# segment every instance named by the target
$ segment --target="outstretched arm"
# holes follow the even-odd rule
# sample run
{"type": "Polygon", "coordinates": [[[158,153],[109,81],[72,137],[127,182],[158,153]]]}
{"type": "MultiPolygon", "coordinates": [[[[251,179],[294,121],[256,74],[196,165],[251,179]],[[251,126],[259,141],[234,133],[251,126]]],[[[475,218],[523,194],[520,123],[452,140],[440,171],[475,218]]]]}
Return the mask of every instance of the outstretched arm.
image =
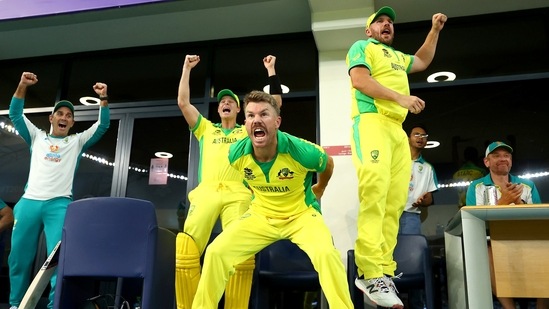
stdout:
{"type": "Polygon", "coordinates": [[[276,56],[269,55],[265,57],[264,56],[263,61],[264,65],[267,70],[268,74],[270,90],[270,94],[274,97],[280,109],[282,103],[282,91],[281,84],[279,78],[276,74],[275,68],[276,56]]]}
{"type": "Polygon", "coordinates": [[[438,41],[440,31],[443,29],[444,25],[447,20],[447,16],[441,13],[433,14],[432,21],[432,27],[427,36],[425,41],[415,54],[414,57],[415,58],[410,73],[418,72],[425,70],[429,66],[433,59],[435,54],[436,48],[438,41]]]}
{"type": "Polygon", "coordinates": [[[37,77],[34,73],[28,72],[23,72],[20,81],[16,90],[13,96],[14,97],[20,99],[24,99],[26,95],[27,88],[37,83],[38,82],[38,78],[37,77]]]}
{"type": "Polygon", "coordinates": [[[100,106],[104,107],[108,106],[108,99],[107,90],[107,86],[105,83],[97,82],[93,87],[94,90],[99,97],[100,99],[100,106]]]}
{"type": "Polygon", "coordinates": [[[200,59],[199,55],[186,55],[182,71],[178,92],[178,105],[182,113],[190,128],[193,128],[196,124],[197,121],[200,114],[197,108],[190,103],[190,73],[192,69],[199,63],[200,59]]]}

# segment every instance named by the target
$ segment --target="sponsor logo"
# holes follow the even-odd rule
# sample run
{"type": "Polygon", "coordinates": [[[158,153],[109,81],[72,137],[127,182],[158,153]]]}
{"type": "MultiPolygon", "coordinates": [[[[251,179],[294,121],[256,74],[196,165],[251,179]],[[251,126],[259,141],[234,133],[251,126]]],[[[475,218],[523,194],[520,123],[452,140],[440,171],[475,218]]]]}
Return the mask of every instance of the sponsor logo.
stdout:
{"type": "Polygon", "coordinates": [[[244,168],[244,178],[247,180],[253,180],[257,177],[254,175],[253,176],[253,172],[252,170],[248,168],[244,168]]]}
{"type": "Polygon", "coordinates": [[[401,71],[405,71],[405,67],[402,65],[394,63],[391,63],[391,66],[393,70],[401,71]]]}
{"type": "Polygon", "coordinates": [[[55,153],[47,153],[45,157],[44,158],[45,160],[58,163],[59,162],[61,161],[61,156],[59,154],[55,153]]]}
{"type": "Polygon", "coordinates": [[[375,284],[372,284],[366,287],[366,288],[369,292],[369,294],[371,294],[379,291],[379,289],[377,289],[375,284]]]}
{"type": "Polygon", "coordinates": [[[388,50],[384,48],[382,50],[383,52],[383,56],[387,58],[391,58],[392,57],[388,50]]]}

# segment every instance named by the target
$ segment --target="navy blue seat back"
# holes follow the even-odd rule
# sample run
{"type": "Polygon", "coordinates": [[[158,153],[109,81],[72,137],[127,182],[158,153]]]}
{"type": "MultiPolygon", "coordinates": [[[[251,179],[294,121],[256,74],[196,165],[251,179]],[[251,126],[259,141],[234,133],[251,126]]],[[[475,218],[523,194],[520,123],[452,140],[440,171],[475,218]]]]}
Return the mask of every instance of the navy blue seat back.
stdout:
{"type": "Polygon", "coordinates": [[[128,198],[99,197],[75,201],[69,204],[63,229],[58,268],[55,308],[76,308],[74,296],[79,290],[77,280],[70,281],[71,277],[141,278],[143,283],[142,298],[142,308],[172,308],[174,301],[174,290],[166,287],[174,287],[175,243],[175,234],[161,229],[159,245],[159,232],[154,205],[150,201],[128,198]],[[155,283],[165,288],[155,287],[155,283]]]}
{"type": "Polygon", "coordinates": [[[256,273],[253,290],[253,302],[256,308],[269,308],[268,306],[274,302],[269,300],[269,298],[273,291],[319,291],[320,289],[318,274],[314,268],[307,254],[296,245],[289,240],[280,240],[268,246],[258,253],[256,260],[256,273]]]}

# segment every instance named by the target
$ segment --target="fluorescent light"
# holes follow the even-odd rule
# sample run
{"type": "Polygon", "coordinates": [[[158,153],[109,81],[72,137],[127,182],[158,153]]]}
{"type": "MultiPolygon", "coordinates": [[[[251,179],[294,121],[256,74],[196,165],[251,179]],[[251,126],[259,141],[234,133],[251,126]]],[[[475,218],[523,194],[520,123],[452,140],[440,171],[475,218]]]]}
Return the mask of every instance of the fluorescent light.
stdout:
{"type": "Polygon", "coordinates": [[[155,155],[156,157],[161,158],[172,158],[173,156],[173,154],[166,152],[156,152],[155,155]]]}
{"type": "Polygon", "coordinates": [[[427,82],[432,83],[444,81],[451,81],[455,80],[456,76],[457,75],[452,72],[439,72],[431,74],[427,79],[427,82]],[[440,77],[446,77],[446,79],[442,80],[438,80],[436,79],[440,77]]]}
{"type": "Polygon", "coordinates": [[[439,146],[440,146],[440,142],[436,141],[428,141],[425,147],[425,148],[429,149],[430,148],[435,148],[439,146]]]}
{"type": "Polygon", "coordinates": [[[81,97],[79,100],[81,104],[89,106],[92,105],[99,105],[100,103],[100,99],[98,98],[86,96],[87,97],[81,97]]]}

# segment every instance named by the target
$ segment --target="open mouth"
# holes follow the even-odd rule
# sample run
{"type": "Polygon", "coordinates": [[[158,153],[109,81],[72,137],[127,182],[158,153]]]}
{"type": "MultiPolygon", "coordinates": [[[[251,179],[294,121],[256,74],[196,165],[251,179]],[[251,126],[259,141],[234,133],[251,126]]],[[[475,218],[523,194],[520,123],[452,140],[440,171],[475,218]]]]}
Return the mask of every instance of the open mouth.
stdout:
{"type": "Polygon", "coordinates": [[[60,123],[58,124],[59,128],[64,129],[68,126],[65,124],[60,123]]]}
{"type": "Polygon", "coordinates": [[[260,139],[265,137],[266,135],[266,133],[264,129],[260,128],[256,128],[255,130],[254,128],[253,134],[255,138],[259,138],[260,139]]]}
{"type": "Polygon", "coordinates": [[[386,29],[382,31],[382,34],[386,35],[390,35],[390,31],[387,29],[386,29]]]}
{"type": "Polygon", "coordinates": [[[231,111],[231,109],[227,107],[228,108],[223,108],[222,111],[224,113],[230,113],[231,111]]]}

